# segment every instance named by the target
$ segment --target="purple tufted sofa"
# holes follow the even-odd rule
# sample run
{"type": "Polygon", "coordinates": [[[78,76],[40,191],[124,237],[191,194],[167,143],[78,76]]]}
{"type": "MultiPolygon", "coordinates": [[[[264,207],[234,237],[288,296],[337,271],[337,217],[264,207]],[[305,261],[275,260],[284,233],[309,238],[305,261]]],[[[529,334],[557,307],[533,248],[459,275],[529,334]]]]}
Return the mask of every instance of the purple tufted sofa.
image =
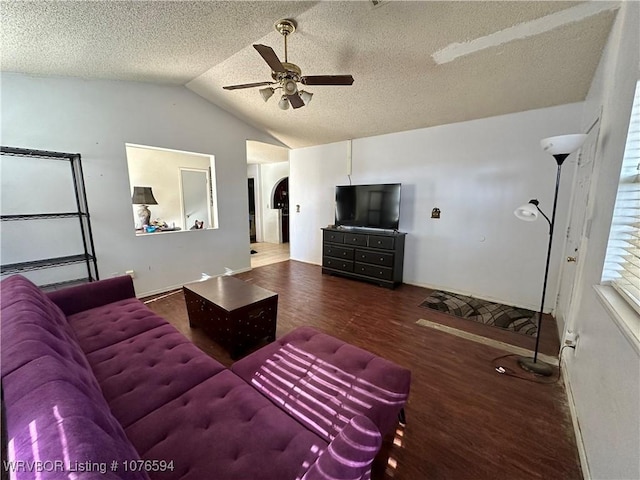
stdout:
{"type": "Polygon", "coordinates": [[[199,350],[172,326],[136,299],[132,281],[128,276],[91,283],[45,294],[25,277],[13,276],[1,281],[1,357],[3,432],[6,437],[3,467],[13,479],[95,479],[286,480],[367,479],[383,435],[393,427],[409,393],[410,371],[310,328],[302,327],[235,363],[231,371],[199,350]]]}

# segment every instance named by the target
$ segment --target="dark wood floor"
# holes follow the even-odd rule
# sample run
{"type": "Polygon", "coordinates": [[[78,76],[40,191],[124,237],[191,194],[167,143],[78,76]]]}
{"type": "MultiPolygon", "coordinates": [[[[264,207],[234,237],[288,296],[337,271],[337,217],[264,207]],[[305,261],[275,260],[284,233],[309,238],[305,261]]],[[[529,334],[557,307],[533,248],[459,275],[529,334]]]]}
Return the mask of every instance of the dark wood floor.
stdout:
{"type": "MultiPolygon", "coordinates": [[[[277,337],[301,325],[310,325],[406,367],[412,371],[411,394],[406,408],[407,426],[388,438],[374,466],[373,479],[398,480],[444,479],[582,479],[574,435],[565,392],[562,381],[542,384],[496,373],[494,359],[506,353],[501,350],[416,324],[417,320],[422,318],[523,347],[534,348],[532,338],[449,316],[418,306],[431,291],[405,284],[393,290],[338,277],[322,275],[320,267],[293,261],[288,261],[254,269],[236,277],[279,293],[277,337]]],[[[229,354],[197,330],[189,329],[183,294],[179,292],[148,303],[149,307],[167,319],[203,350],[227,366],[232,364],[229,354]]],[[[552,319],[546,317],[540,350],[554,356],[559,349],[552,319]]],[[[515,374],[531,379],[520,372],[513,359],[507,358],[499,362],[515,374]]]]}

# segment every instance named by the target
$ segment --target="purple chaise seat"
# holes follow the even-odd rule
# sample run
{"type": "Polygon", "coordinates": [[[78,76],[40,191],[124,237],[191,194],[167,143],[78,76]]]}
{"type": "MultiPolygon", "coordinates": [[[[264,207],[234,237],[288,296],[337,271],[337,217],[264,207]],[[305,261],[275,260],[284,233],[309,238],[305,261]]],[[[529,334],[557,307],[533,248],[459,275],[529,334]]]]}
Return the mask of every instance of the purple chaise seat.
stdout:
{"type": "MultiPolygon", "coordinates": [[[[378,393],[381,386],[391,396],[381,396],[382,402],[342,416],[329,435],[323,435],[259,390],[253,380],[245,380],[199,350],[177,330],[135,298],[131,277],[119,277],[45,294],[23,277],[15,276],[1,281],[1,371],[8,458],[15,467],[18,461],[40,461],[35,467],[17,468],[13,478],[65,479],[74,475],[80,479],[265,479],[369,479],[370,465],[381,444],[380,427],[388,428],[390,414],[405,402],[393,393],[408,392],[408,385],[389,374],[400,368],[373,356],[352,355],[341,341],[342,353],[333,352],[332,365],[345,369],[335,377],[342,381],[347,371],[366,382],[353,384],[378,393]]],[[[295,341],[291,345],[278,343],[265,347],[267,363],[273,364],[274,350],[297,347],[295,341]]],[[[292,339],[306,338],[308,347],[319,334],[303,330],[289,334],[292,339]]],[[[323,335],[321,344],[329,345],[331,337],[323,335]]],[[[327,355],[319,350],[315,352],[319,359],[327,355]]]]}
{"type": "Polygon", "coordinates": [[[369,418],[383,435],[389,433],[398,422],[398,416],[408,398],[411,375],[410,371],[380,357],[310,327],[300,327],[270,344],[234,363],[231,369],[277,405],[330,443],[354,416],[363,415],[369,418]]]}

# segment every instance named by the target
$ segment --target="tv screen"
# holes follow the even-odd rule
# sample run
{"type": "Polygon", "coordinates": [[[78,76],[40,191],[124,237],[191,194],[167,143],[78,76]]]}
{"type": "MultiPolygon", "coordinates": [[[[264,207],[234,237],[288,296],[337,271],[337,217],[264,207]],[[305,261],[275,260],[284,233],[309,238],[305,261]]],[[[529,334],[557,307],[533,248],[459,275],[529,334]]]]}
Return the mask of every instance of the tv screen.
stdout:
{"type": "Polygon", "coordinates": [[[336,207],[335,224],[339,226],[364,227],[397,230],[399,225],[400,201],[401,184],[377,184],[375,185],[352,185],[336,187],[336,207]]]}

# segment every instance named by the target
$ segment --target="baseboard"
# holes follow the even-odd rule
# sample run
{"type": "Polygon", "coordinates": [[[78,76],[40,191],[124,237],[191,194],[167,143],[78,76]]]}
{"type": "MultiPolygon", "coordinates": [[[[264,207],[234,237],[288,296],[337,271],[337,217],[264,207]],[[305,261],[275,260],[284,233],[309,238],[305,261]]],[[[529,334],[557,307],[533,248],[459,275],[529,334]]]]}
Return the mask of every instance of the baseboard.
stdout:
{"type": "Polygon", "coordinates": [[[307,260],[300,259],[292,257],[291,256],[289,260],[296,261],[301,263],[310,264],[308,265],[322,266],[322,265],[321,261],[320,263],[307,260]]]}
{"type": "Polygon", "coordinates": [[[568,366],[566,361],[563,357],[561,360],[563,375],[563,379],[567,396],[576,441],[583,477],[584,480],[592,480],[590,473],[586,451],[583,440],[574,400],[574,398],[568,373],[568,366]]]}
{"type": "Polygon", "coordinates": [[[207,278],[213,278],[225,275],[234,275],[238,273],[242,273],[250,271],[252,267],[248,267],[235,270],[229,270],[226,272],[221,274],[210,276],[203,277],[185,282],[171,286],[162,287],[162,288],[150,291],[137,294],[136,295],[137,298],[143,298],[148,297],[154,295],[163,294],[174,290],[181,289],[186,283],[190,283],[203,280],[207,278]]]}

